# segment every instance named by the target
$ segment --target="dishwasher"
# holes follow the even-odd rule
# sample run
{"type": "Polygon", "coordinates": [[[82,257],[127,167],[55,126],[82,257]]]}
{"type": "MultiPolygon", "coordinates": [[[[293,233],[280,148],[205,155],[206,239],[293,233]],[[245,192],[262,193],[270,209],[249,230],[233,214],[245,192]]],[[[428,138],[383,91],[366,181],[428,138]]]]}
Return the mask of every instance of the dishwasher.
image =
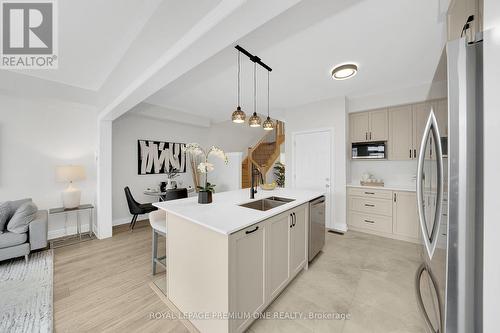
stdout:
{"type": "Polygon", "coordinates": [[[325,243],[325,198],[326,197],[322,196],[313,200],[309,204],[309,236],[308,257],[308,261],[310,261],[320,252],[323,247],[325,243]]]}

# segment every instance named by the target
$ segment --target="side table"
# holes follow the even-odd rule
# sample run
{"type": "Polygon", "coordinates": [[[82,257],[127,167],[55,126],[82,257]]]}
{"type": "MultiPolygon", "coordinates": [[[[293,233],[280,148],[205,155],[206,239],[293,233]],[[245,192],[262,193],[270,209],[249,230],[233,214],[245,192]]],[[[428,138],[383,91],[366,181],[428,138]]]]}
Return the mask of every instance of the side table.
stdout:
{"type": "Polygon", "coordinates": [[[48,214],[49,224],[51,216],[60,215],[65,215],[65,233],[67,233],[67,226],[68,216],[73,213],[77,214],[76,215],[77,221],[77,233],[69,236],[50,241],[50,247],[55,248],[80,243],[80,242],[90,240],[94,238],[93,228],[93,224],[94,206],[90,204],[85,204],[78,207],[70,209],[66,209],[62,207],[49,209],[48,214]],[[80,212],[88,212],[89,229],[88,232],[82,233],[81,229],[81,225],[80,212]]]}

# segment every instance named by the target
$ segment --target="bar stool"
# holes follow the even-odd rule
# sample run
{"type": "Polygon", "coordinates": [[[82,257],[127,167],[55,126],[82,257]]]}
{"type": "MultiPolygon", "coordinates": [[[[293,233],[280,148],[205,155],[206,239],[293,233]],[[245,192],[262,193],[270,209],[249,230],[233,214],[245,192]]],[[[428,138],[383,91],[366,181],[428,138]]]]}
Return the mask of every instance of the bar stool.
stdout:
{"type": "Polygon", "coordinates": [[[158,257],[158,236],[160,235],[166,238],[166,212],[160,209],[156,211],[150,212],[148,215],[153,234],[152,235],[152,274],[155,275],[156,273],[156,264],[160,264],[162,266],[166,269],[166,262],[162,262],[162,260],[166,259],[166,256],[158,257]]]}

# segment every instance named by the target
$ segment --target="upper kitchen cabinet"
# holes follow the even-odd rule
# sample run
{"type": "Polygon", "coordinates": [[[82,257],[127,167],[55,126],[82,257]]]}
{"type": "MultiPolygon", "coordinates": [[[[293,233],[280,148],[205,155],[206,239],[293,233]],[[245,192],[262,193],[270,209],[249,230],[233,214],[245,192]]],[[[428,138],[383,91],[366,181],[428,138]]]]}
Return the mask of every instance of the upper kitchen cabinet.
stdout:
{"type": "Polygon", "coordinates": [[[438,123],[441,137],[447,136],[448,130],[447,99],[441,99],[439,100],[431,101],[389,108],[388,114],[389,122],[388,159],[393,160],[414,160],[418,159],[420,147],[425,128],[431,109],[433,109],[438,123]]]}
{"type": "Polygon", "coordinates": [[[435,114],[439,129],[440,135],[442,137],[448,137],[448,110],[447,99],[440,99],[442,100],[433,101],[432,104],[433,109],[435,114]]]}
{"type": "Polygon", "coordinates": [[[369,141],[388,141],[388,114],[387,109],[383,109],[369,112],[369,121],[370,125],[369,130],[369,141]]]}
{"type": "Polygon", "coordinates": [[[354,113],[350,114],[350,134],[351,142],[363,142],[368,141],[369,121],[369,116],[368,112],[363,112],[359,113],[354,113]]]}
{"type": "Polygon", "coordinates": [[[411,106],[402,106],[400,107],[389,108],[389,126],[388,157],[391,160],[408,160],[413,158],[413,114],[411,106]]]}
{"type": "Polygon", "coordinates": [[[413,159],[417,159],[419,155],[420,148],[420,144],[422,140],[425,129],[426,123],[432,107],[432,103],[428,102],[423,102],[425,103],[420,103],[412,105],[413,113],[413,159]]]}
{"type": "Polygon", "coordinates": [[[388,117],[386,108],[367,112],[352,113],[349,118],[350,128],[350,136],[351,142],[364,142],[387,141],[388,137],[388,117]]]}

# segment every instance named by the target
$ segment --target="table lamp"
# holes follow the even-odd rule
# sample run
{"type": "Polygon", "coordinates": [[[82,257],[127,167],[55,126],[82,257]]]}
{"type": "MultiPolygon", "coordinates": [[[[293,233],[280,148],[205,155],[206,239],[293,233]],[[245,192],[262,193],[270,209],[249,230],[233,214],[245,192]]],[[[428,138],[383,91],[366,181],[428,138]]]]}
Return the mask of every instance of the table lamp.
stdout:
{"type": "Polygon", "coordinates": [[[59,182],[68,182],[69,184],[67,188],[62,192],[63,204],[64,208],[67,209],[75,208],[80,205],[81,193],[80,189],[79,189],[73,185],[73,182],[83,180],[85,179],[85,170],[83,166],[67,165],[63,166],[56,166],[56,180],[59,182]]]}

